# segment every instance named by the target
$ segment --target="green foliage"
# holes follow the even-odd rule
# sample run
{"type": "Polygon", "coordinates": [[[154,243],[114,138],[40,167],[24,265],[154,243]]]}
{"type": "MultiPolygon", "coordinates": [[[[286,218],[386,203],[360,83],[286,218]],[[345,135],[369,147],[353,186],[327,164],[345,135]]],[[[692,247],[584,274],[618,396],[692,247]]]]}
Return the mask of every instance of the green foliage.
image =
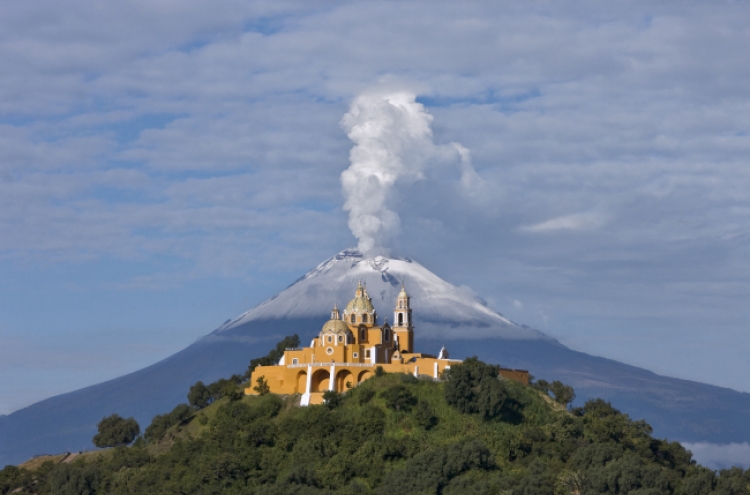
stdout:
{"type": "Polygon", "coordinates": [[[385,401],[387,406],[391,409],[397,411],[410,411],[413,406],[417,403],[417,399],[406,386],[401,384],[390,387],[381,392],[381,396],[385,401]]]}
{"type": "Polygon", "coordinates": [[[324,392],[323,397],[324,403],[329,409],[333,409],[337,407],[341,404],[341,394],[334,391],[328,391],[324,392]]]}
{"type": "Polygon", "coordinates": [[[532,388],[540,391],[546,394],[551,394],[555,401],[566,406],[571,403],[575,398],[575,393],[572,387],[557,380],[550,383],[545,380],[541,379],[531,384],[532,388]]]}
{"type": "Polygon", "coordinates": [[[258,394],[262,396],[270,393],[270,388],[264,376],[259,376],[256,381],[256,385],[252,389],[258,393],[258,394]]]}
{"type": "Polygon", "coordinates": [[[19,468],[15,466],[9,465],[3,468],[0,472],[0,494],[4,495],[18,488],[26,486],[30,484],[32,480],[32,473],[24,469],[19,468]]]}
{"type": "Polygon", "coordinates": [[[434,427],[437,423],[438,419],[429,403],[424,401],[419,401],[415,413],[415,419],[418,425],[428,430],[434,427]]]}
{"type": "Polygon", "coordinates": [[[442,488],[458,475],[470,470],[489,470],[495,467],[494,457],[481,440],[454,443],[445,449],[431,449],[416,455],[406,463],[405,469],[391,472],[384,480],[377,493],[387,495],[395,493],[413,494],[426,493],[440,493],[442,488]]]}
{"type": "Polygon", "coordinates": [[[209,389],[202,381],[199,381],[190,387],[187,398],[190,405],[198,409],[204,408],[214,401],[209,389]]]}
{"type": "Polygon", "coordinates": [[[201,380],[197,382],[189,388],[188,401],[191,406],[197,409],[203,409],[217,400],[225,396],[232,400],[240,400],[244,394],[240,386],[244,377],[238,375],[234,375],[228,379],[221,379],[206,386],[201,380]]]}
{"type": "Polygon", "coordinates": [[[265,356],[258,358],[252,359],[244,378],[248,380],[257,366],[267,366],[276,365],[283,356],[286,349],[291,348],[298,348],[300,345],[299,335],[295,334],[291,336],[287,336],[281,341],[265,356]]]}
{"type": "Polygon", "coordinates": [[[169,414],[158,415],[153,418],[151,423],[146,429],[144,433],[144,437],[147,442],[154,442],[159,440],[166,432],[170,428],[175,425],[179,424],[189,418],[193,413],[193,409],[186,404],[178,404],[169,414]]]}
{"type": "Polygon", "coordinates": [[[95,446],[100,448],[121,446],[130,444],[140,433],[140,427],[133,417],[125,419],[117,414],[103,418],[98,425],[98,432],[93,438],[93,442],[95,446]]]}
{"type": "Polygon", "coordinates": [[[358,494],[523,495],[616,494],[647,495],[750,494],[750,472],[736,468],[716,473],[695,464],[689,453],[677,443],[652,438],[650,428],[644,421],[634,421],[603,400],[590,401],[571,411],[552,405],[531,387],[498,379],[496,368],[472,359],[464,365],[453,366],[444,382],[414,379],[396,373],[375,377],[343,394],[327,394],[324,406],[294,407],[294,398],[283,399],[273,394],[243,397],[238,400],[215,400],[198,413],[185,405],[154,419],[146,434],[148,441],[79,458],[71,464],[54,465],[50,462],[32,473],[8,466],[0,472],[0,494],[22,487],[41,495],[77,493],[123,495],[188,493],[193,494],[294,494],[327,495],[358,494]],[[170,427],[170,442],[154,443],[170,427]],[[517,417],[509,422],[508,404],[514,404],[517,417]]]}
{"type": "Polygon", "coordinates": [[[375,369],[375,376],[380,377],[381,377],[386,374],[386,373],[383,367],[381,366],[377,366],[375,369]]]}
{"type": "Polygon", "coordinates": [[[445,397],[447,402],[462,412],[479,414],[483,419],[498,419],[516,423],[521,421],[521,403],[513,396],[505,382],[499,377],[497,368],[484,363],[474,357],[468,359],[461,364],[452,366],[445,374],[447,381],[445,388],[445,397]]]}
{"type": "Polygon", "coordinates": [[[375,390],[366,386],[362,386],[359,391],[359,402],[361,406],[369,402],[376,394],[375,390]]]}
{"type": "Polygon", "coordinates": [[[555,401],[566,406],[572,402],[575,398],[575,394],[574,389],[570,386],[566,385],[559,381],[555,380],[549,386],[549,391],[553,394],[555,401]]]}
{"type": "Polygon", "coordinates": [[[74,463],[72,464],[60,464],[51,472],[47,479],[47,489],[52,493],[56,495],[92,495],[96,494],[101,486],[103,476],[101,470],[92,465],[87,466],[81,463],[74,463]]]}
{"type": "Polygon", "coordinates": [[[531,383],[531,387],[537,390],[544,392],[545,394],[549,393],[550,387],[550,383],[543,379],[541,379],[531,383]]]}
{"type": "Polygon", "coordinates": [[[238,401],[243,397],[244,393],[240,384],[232,381],[228,381],[222,388],[222,395],[227,398],[231,401],[238,401]]]}

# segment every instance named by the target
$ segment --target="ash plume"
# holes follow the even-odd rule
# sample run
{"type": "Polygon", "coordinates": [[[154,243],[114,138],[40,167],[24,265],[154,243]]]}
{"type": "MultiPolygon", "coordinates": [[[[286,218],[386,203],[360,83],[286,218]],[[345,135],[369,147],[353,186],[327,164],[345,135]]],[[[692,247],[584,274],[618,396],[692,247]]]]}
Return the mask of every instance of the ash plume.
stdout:
{"type": "Polygon", "coordinates": [[[434,144],[431,126],[433,119],[422,104],[417,102],[415,93],[406,91],[391,91],[387,92],[367,92],[357,97],[341,121],[341,125],[354,145],[350,152],[350,166],[341,175],[342,188],[345,198],[344,209],[349,212],[348,224],[353,234],[358,240],[358,249],[365,254],[370,254],[387,252],[388,243],[400,230],[400,216],[388,206],[392,191],[397,184],[408,184],[423,179],[428,168],[436,168],[441,164],[449,163],[458,164],[462,174],[460,185],[465,188],[472,187],[479,179],[471,164],[469,151],[458,143],[439,145],[434,144]]]}

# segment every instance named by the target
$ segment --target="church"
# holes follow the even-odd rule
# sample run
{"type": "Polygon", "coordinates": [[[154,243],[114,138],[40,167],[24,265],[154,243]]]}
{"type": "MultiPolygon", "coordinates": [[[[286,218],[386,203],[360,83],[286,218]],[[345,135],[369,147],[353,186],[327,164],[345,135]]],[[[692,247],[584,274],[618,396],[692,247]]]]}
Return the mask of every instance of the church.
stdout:
{"type": "MultiPolygon", "coordinates": [[[[248,395],[256,394],[253,387],[261,376],[265,379],[272,393],[287,395],[301,394],[301,406],[323,403],[323,393],[330,390],[341,393],[371,377],[379,366],[388,373],[406,373],[438,379],[443,371],[462,361],[449,358],[447,350],[443,347],[437,356],[415,352],[412,312],[410,298],[403,286],[396,300],[392,327],[386,319],[381,325],[365,286],[360,282],[355,291],[355,295],[342,312],[335,305],[331,313],[331,318],[324,325],[309,347],[298,349],[287,349],[277,366],[258,366],[251,375],[250,386],[244,391],[248,395]]],[[[503,377],[528,383],[528,371],[501,369],[500,373],[503,377]]]]}

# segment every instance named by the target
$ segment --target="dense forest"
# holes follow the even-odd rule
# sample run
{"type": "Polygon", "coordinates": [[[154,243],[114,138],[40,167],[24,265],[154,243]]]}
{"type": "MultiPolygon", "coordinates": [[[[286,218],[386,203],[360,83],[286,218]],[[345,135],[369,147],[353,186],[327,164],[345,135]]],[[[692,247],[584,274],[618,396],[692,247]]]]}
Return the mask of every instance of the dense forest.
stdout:
{"type": "MultiPolygon", "coordinates": [[[[298,407],[299,397],[243,396],[236,378],[209,385],[197,384],[190,390],[190,402],[156,418],[130,446],[119,446],[82,455],[70,463],[43,462],[31,469],[7,465],[0,473],[0,493],[79,494],[445,494],[567,495],[572,494],[750,494],[750,472],[737,468],[716,473],[697,464],[680,444],[653,438],[648,423],[633,420],[602,400],[590,401],[578,409],[565,406],[573,397],[571,388],[541,381],[529,387],[499,378],[496,367],[471,359],[449,370],[441,381],[401,374],[380,373],[343,394],[327,393],[325,405],[298,407]]],[[[112,439],[112,445],[130,441],[136,430],[120,420],[117,432],[125,440],[112,439]]],[[[100,431],[99,441],[108,435],[100,431]]]]}

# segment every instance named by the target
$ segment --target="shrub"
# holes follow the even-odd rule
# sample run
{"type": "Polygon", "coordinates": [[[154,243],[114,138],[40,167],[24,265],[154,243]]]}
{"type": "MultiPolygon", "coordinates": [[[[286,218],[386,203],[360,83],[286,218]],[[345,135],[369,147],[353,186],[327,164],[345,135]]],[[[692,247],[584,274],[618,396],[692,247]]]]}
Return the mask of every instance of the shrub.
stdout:
{"type": "Polygon", "coordinates": [[[370,388],[361,388],[359,395],[359,405],[363,405],[369,402],[376,394],[374,390],[370,388]]]}
{"type": "Polygon", "coordinates": [[[417,403],[417,399],[409,390],[406,386],[400,384],[388,388],[381,393],[381,397],[385,399],[387,407],[397,411],[409,411],[417,403]]]}
{"type": "Polygon", "coordinates": [[[419,401],[415,413],[415,417],[417,424],[424,428],[428,430],[435,426],[438,422],[438,418],[436,417],[430,404],[424,401],[419,401]]]}
{"type": "Polygon", "coordinates": [[[324,404],[330,409],[334,409],[340,405],[342,399],[340,394],[334,391],[329,390],[329,391],[324,392],[323,396],[324,404]]]}

